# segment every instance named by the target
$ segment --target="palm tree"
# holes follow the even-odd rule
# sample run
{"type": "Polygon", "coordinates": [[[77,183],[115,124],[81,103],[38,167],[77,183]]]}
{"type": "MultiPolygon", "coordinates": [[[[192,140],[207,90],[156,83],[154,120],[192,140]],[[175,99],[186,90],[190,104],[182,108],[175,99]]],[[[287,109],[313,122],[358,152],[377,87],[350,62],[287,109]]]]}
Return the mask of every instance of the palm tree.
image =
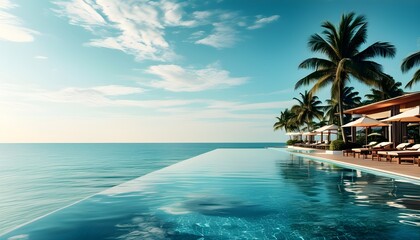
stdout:
{"type": "MultiPolygon", "coordinates": [[[[420,51],[418,51],[409,56],[404,59],[401,65],[401,69],[403,73],[407,72],[408,71],[412,68],[417,65],[420,65],[420,51]]],[[[414,74],[412,79],[409,81],[405,87],[406,88],[411,88],[413,84],[419,81],[420,81],[420,69],[418,69],[414,74]]]]}
{"type": "Polygon", "coordinates": [[[312,122],[314,118],[321,119],[322,119],[323,115],[323,107],[319,105],[323,103],[319,100],[317,96],[312,96],[312,94],[307,91],[303,92],[305,93],[300,93],[301,99],[296,98],[292,98],[298,101],[299,104],[292,107],[291,111],[295,113],[296,115],[296,122],[301,125],[306,124],[307,130],[308,131],[310,131],[310,127],[312,122]]]}
{"type": "Polygon", "coordinates": [[[380,83],[380,85],[378,89],[372,88],[370,94],[366,94],[365,96],[368,100],[365,101],[366,104],[372,103],[392,98],[403,95],[404,91],[400,88],[403,84],[401,82],[397,82],[391,77],[387,78],[384,78],[380,83]]]}
{"type": "Polygon", "coordinates": [[[277,122],[273,125],[274,131],[282,129],[284,129],[286,132],[291,131],[299,130],[299,128],[295,121],[296,117],[296,116],[293,112],[288,109],[284,109],[286,110],[280,112],[280,116],[279,117],[275,117],[277,118],[277,122]]]}
{"type": "MultiPolygon", "coordinates": [[[[377,42],[369,46],[365,50],[360,50],[361,46],[366,42],[367,36],[367,23],[365,17],[361,15],[357,17],[354,12],[342,16],[339,26],[335,26],[331,23],[327,21],[322,24],[324,38],[318,34],[312,35],[309,40],[308,45],[313,52],[324,54],[327,58],[319,58],[315,57],[304,60],[299,66],[299,68],[310,69],[315,69],[312,73],[301,79],[295,84],[295,90],[303,85],[314,83],[310,93],[314,93],[330,84],[332,85],[331,90],[332,98],[338,100],[340,125],[343,125],[343,100],[342,96],[344,87],[350,82],[350,77],[370,86],[377,86],[380,79],[387,77],[382,71],[382,66],[370,59],[378,56],[385,57],[394,57],[396,50],[392,44],[385,42],[377,42]]],[[[343,140],[346,140],[343,133],[343,140]]]]}
{"type": "MultiPolygon", "coordinates": [[[[360,105],[361,105],[361,98],[358,91],[353,91],[355,87],[344,87],[342,95],[342,102],[343,110],[354,108],[360,105]]],[[[339,124],[339,121],[337,113],[339,113],[338,103],[337,99],[331,98],[333,99],[330,99],[326,100],[327,105],[325,107],[325,115],[328,116],[328,122],[331,124],[339,124]]],[[[346,121],[351,119],[348,117],[344,116],[346,121]]]]}

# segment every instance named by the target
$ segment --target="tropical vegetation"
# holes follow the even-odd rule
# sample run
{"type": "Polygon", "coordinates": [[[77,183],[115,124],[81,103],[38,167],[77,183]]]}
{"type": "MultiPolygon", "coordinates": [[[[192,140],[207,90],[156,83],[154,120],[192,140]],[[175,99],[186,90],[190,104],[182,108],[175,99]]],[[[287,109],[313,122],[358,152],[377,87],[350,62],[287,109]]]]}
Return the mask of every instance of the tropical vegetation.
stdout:
{"type": "MultiPolygon", "coordinates": [[[[340,22],[337,26],[328,21],[321,24],[323,31],[319,34],[314,34],[310,36],[308,43],[310,50],[317,55],[307,59],[298,64],[300,69],[311,69],[310,73],[296,82],[295,89],[310,85],[310,89],[300,93],[300,98],[292,98],[299,103],[290,108],[283,110],[274,125],[274,130],[284,129],[286,131],[309,131],[327,124],[336,124],[341,126],[350,121],[351,116],[343,115],[344,110],[403,95],[402,83],[385,73],[381,64],[374,61],[375,57],[391,58],[395,56],[396,52],[395,46],[388,42],[378,41],[364,48],[367,38],[367,30],[368,24],[365,16],[356,14],[352,13],[342,15],[340,22]],[[371,87],[370,92],[365,95],[363,100],[351,85],[351,81],[357,81],[367,86],[371,87]],[[315,95],[319,90],[330,87],[330,98],[325,100],[324,106],[319,98],[315,95]]],[[[401,65],[401,69],[404,73],[415,67],[420,65],[420,51],[405,58],[401,65]]],[[[418,69],[405,87],[410,88],[416,83],[420,81],[420,69],[418,69]]],[[[347,146],[346,134],[342,134],[343,144],[347,146]]],[[[336,147],[340,148],[342,142],[337,142],[336,147]]]]}
{"type": "Polygon", "coordinates": [[[403,84],[400,82],[396,82],[392,77],[388,77],[379,82],[379,87],[377,88],[373,88],[371,89],[371,93],[364,95],[368,99],[363,103],[368,104],[388,99],[400,96],[404,94],[404,91],[400,88],[403,84]]]}
{"type": "MultiPolygon", "coordinates": [[[[354,92],[354,87],[345,87],[343,88],[342,99],[342,104],[343,110],[354,108],[361,105],[362,104],[361,99],[360,95],[359,97],[359,92],[355,91],[354,92]]],[[[337,114],[339,112],[338,101],[336,98],[326,99],[325,113],[327,117],[329,125],[330,124],[334,124],[338,125],[339,123],[339,118],[337,114]]],[[[344,121],[347,122],[349,121],[351,117],[347,115],[344,116],[344,121]]]]}
{"type": "MultiPolygon", "coordinates": [[[[408,71],[414,67],[420,65],[420,51],[419,51],[410,55],[404,59],[401,65],[401,69],[403,73],[408,71]]],[[[405,88],[412,88],[412,85],[419,81],[420,81],[420,67],[414,74],[412,79],[406,84],[405,88]]]]}
{"type": "Polygon", "coordinates": [[[306,124],[306,129],[304,130],[311,131],[312,121],[315,117],[319,120],[322,119],[323,115],[323,106],[321,106],[322,102],[319,100],[317,96],[312,96],[312,94],[307,91],[303,92],[305,93],[300,93],[301,99],[296,98],[292,98],[298,102],[298,104],[293,106],[290,110],[296,115],[295,122],[300,125],[306,124]]]}
{"type": "MultiPolygon", "coordinates": [[[[299,65],[299,68],[308,69],[313,69],[314,71],[305,77],[297,81],[295,85],[295,90],[304,85],[314,84],[309,92],[313,94],[320,89],[325,87],[331,84],[331,98],[338,100],[339,120],[340,125],[344,125],[343,112],[343,90],[349,83],[351,79],[355,79],[364,84],[371,86],[379,86],[379,81],[390,76],[383,73],[381,65],[371,59],[378,56],[385,57],[394,57],[396,51],[394,46],[387,42],[377,42],[361,50],[362,45],[367,41],[367,25],[366,19],[363,15],[358,16],[354,13],[349,13],[342,16],[340,24],[336,26],[327,21],[322,24],[323,31],[321,35],[315,34],[310,37],[308,44],[311,50],[315,53],[319,53],[325,56],[325,58],[312,57],[305,60],[299,65]]],[[[346,143],[346,139],[343,134],[343,139],[346,143]]]]}

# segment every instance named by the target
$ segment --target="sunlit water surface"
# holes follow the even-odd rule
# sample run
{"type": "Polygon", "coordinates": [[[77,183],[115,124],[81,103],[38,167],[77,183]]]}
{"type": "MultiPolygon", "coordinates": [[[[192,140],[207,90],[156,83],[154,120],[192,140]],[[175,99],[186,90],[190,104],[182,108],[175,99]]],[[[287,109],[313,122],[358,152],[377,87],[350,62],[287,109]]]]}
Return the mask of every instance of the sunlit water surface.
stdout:
{"type": "Polygon", "coordinates": [[[264,143],[152,143],[150,144],[0,144],[0,234],[12,228],[96,193],[185,159],[219,148],[241,148],[278,146],[283,144],[264,143]]]}
{"type": "Polygon", "coordinates": [[[294,156],[287,153],[264,149],[220,149],[178,163],[109,189],[69,207],[56,212],[7,234],[2,238],[23,239],[219,239],[420,239],[420,189],[418,185],[349,169],[342,168],[294,156]]]}

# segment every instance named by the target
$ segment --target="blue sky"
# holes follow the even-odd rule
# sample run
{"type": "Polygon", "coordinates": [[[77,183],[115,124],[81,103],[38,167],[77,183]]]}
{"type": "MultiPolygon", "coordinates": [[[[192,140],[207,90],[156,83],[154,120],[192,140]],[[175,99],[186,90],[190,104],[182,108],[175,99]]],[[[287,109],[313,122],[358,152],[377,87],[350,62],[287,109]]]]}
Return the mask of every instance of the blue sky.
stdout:
{"type": "MultiPolygon", "coordinates": [[[[375,59],[384,66],[384,71],[405,85],[411,77],[414,71],[402,75],[399,67],[402,59],[420,48],[419,8],[420,2],[416,0],[348,0],[344,1],[324,0],[315,1],[269,0],[180,1],[170,0],[151,1],[137,0],[10,1],[0,0],[0,74],[1,142],[239,142],[284,141],[286,137],[283,132],[273,132],[272,125],[280,111],[294,104],[293,98],[306,89],[293,90],[294,83],[309,72],[296,68],[300,62],[314,55],[306,48],[309,35],[322,32],[320,24],[326,20],[338,24],[341,15],[352,11],[366,16],[369,23],[367,45],[379,41],[389,41],[397,47],[397,56],[393,59],[375,59]]],[[[355,82],[354,86],[363,96],[369,89],[355,82]]],[[[329,97],[329,89],[324,89],[317,94],[323,100],[329,97]]],[[[419,83],[411,90],[420,90],[419,83]]]]}

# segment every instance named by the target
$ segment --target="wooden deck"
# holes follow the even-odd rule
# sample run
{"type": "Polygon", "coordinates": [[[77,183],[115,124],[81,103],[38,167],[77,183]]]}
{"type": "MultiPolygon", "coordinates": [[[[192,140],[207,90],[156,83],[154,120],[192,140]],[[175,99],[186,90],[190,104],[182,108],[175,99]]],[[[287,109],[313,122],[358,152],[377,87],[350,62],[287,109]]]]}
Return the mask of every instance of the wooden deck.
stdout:
{"type": "Polygon", "coordinates": [[[420,184],[420,167],[415,163],[410,162],[399,164],[395,161],[391,162],[372,160],[369,155],[365,160],[361,155],[360,158],[355,158],[351,155],[347,156],[344,156],[336,154],[327,154],[325,150],[313,149],[305,149],[301,148],[299,149],[313,151],[309,153],[307,152],[295,153],[293,152],[291,153],[303,156],[307,155],[308,156],[322,159],[334,163],[340,164],[344,164],[351,167],[359,168],[382,172],[388,174],[396,175],[415,180],[420,184]]]}

